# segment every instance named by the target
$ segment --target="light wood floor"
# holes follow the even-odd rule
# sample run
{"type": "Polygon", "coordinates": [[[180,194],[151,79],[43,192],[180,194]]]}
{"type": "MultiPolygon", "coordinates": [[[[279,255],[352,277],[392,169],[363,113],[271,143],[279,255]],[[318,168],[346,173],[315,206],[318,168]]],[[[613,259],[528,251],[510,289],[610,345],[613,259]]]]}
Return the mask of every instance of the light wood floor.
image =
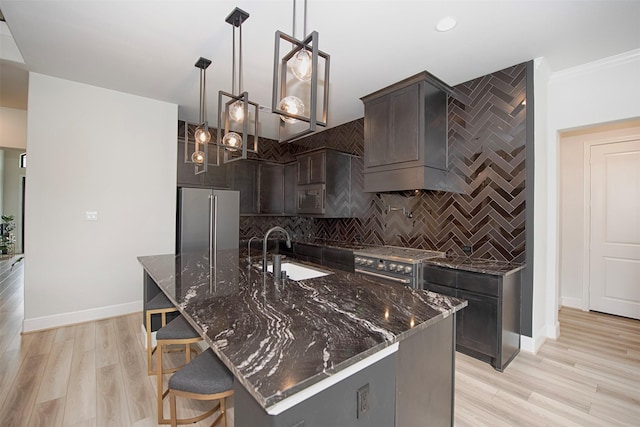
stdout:
{"type": "MultiPolygon", "coordinates": [[[[21,335],[20,330],[23,317],[23,262],[10,266],[17,258],[0,260],[0,426],[156,426],[155,377],[146,375],[146,358],[140,332],[141,314],[137,314],[21,335]]],[[[456,389],[455,426],[640,426],[640,321],[562,308],[560,312],[561,338],[547,341],[537,355],[521,353],[503,373],[496,372],[490,366],[458,353],[456,357],[456,389]]],[[[180,408],[188,414],[200,409],[204,405],[185,401],[180,408]]],[[[233,427],[233,408],[231,408],[229,425],[233,427]]],[[[420,420],[415,426],[429,425],[420,420]]]]}

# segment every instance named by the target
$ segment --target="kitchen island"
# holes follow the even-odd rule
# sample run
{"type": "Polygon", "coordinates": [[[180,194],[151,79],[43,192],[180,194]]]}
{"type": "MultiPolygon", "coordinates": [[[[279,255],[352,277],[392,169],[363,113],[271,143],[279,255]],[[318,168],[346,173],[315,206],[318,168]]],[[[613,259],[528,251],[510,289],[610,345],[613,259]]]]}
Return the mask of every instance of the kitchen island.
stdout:
{"type": "Polygon", "coordinates": [[[466,306],[466,302],[443,295],[380,282],[366,276],[338,271],[322,277],[299,281],[286,280],[275,282],[271,273],[263,273],[259,267],[248,266],[235,249],[216,253],[216,268],[211,268],[207,253],[146,256],[138,258],[144,269],[145,301],[163,291],[235,376],[235,426],[318,426],[325,425],[410,426],[428,419],[430,425],[452,425],[455,333],[455,312],[466,306]]]}

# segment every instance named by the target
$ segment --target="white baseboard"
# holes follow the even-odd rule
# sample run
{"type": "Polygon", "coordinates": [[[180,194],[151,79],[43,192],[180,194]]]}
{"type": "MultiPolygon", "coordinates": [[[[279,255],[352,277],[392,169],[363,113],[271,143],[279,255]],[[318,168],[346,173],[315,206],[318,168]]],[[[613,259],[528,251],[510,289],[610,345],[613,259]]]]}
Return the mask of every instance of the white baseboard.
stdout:
{"type": "Polygon", "coordinates": [[[116,305],[101,307],[73,312],[63,313],[27,319],[23,320],[22,332],[25,333],[65,326],[80,323],[125,315],[141,311],[143,305],[141,300],[139,301],[116,305]]]}
{"type": "Polygon", "coordinates": [[[578,298],[570,297],[561,297],[561,306],[578,309],[582,309],[582,299],[578,298]]]}
{"type": "Polygon", "coordinates": [[[521,336],[521,349],[522,351],[535,354],[549,337],[551,339],[556,339],[559,335],[559,321],[553,326],[548,326],[540,330],[538,334],[534,337],[521,336]]]}

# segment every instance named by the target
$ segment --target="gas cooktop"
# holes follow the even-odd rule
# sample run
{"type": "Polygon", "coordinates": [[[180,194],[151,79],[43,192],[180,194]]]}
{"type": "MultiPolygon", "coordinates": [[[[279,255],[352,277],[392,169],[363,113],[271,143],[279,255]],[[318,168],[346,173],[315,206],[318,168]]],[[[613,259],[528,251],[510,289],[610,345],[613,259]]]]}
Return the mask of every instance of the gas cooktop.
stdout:
{"type": "Polygon", "coordinates": [[[391,246],[382,246],[378,247],[372,247],[354,251],[354,255],[400,261],[410,263],[418,263],[424,260],[432,258],[442,257],[446,256],[444,252],[417,249],[391,246]]]}

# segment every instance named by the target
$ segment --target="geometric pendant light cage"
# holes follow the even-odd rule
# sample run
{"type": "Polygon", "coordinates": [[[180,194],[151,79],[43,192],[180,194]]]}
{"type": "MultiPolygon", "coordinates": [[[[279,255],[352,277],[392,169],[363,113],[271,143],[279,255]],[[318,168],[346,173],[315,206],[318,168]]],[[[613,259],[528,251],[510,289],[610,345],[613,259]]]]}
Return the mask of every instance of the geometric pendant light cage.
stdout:
{"type": "Polygon", "coordinates": [[[206,69],[211,65],[211,60],[201,57],[195,62],[195,67],[200,69],[199,111],[199,121],[196,125],[192,135],[190,131],[189,123],[185,123],[184,134],[184,163],[194,163],[196,176],[207,172],[207,165],[217,166],[219,163],[217,158],[215,164],[209,164],[209,143],[211,139],[211,134],[206,117],[206,69]],[[190,148],[193,143],[193,152],[190,148]]]}
{"type": "Polygon", "coordinates": [[[248,152],[258,152],[258,146],[259,104],[250,101],[248,92],[243,91],[242,36],[242,24],[249,17],[248,13],[236,7],[227,17],[225,21],[233,26],[232,71],[232,92],[218,91],[218,122],[217,145],[217,157],[225,163],[246,159],[248,152]],[[239,29],[239,43],[238,56],[236,53],[236,29],[239,29]],[[236,55],[239,64],[236,77],[236,55]],[[236,91],[236,81],[239,85],[236,91]]]}
{"type": "Polygon", "coordinates": [[[329,95],[329,80],[330,56],[319,49],[319,35],[315,30],[306,36],[306,18],[307,2],[304,0],[304,38],[300,40],[295,38],[296,16],[296,0],[293,0],[293,37],[277,30],[275,36],[274,63],[272,101],[271,109],[273,113],[280,115],[279,142],[292,142],[316,131],[317,126],[327,126],[327,122],[329,95]]]}

